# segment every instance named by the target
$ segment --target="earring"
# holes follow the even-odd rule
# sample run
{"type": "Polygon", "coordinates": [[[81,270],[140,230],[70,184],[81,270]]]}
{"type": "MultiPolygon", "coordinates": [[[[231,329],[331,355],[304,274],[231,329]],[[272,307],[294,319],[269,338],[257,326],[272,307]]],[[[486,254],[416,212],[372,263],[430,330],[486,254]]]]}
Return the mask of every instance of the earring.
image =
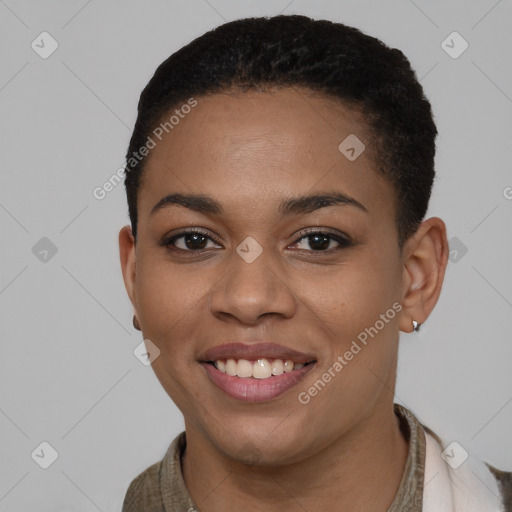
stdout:
{"type": "Polygon", "coordinates": [[[413,326],[413,330],[416,332],[418,332],[420,330],[420,326],[423,324],[417,322],[413,320],[412,322],[413,326]]]}
{"type": "Polygon", "coordinates": [[[133,326],[136,330],[141,331],[140,325],[139,324],[135,315],[133,317],[133,326]]]}

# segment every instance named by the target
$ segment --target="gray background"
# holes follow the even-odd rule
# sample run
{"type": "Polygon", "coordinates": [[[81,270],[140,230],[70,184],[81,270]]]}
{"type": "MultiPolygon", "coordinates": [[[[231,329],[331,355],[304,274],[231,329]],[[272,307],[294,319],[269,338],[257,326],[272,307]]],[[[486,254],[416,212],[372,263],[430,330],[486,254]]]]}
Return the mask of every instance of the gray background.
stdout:
{"type": "Polygon", "coordinates": [[[212,0],[162,1],[36,1],[0,0],[0,136],[0,228],[2,234],[0,276],[0,511],[118,511],[131,478],[163,456],[171,440],[183,427],[182,417],[159,384],[151,368],[143,365],[132,355],[142,336],[131,327],[132,310],[123,285],[118,256],[117,233],[129,221],[122,183],[99,201],[92,192],[121,167],[135,118],[138,96],[159,63],[180,46],[222,22],[246,16],[299,13],[351,24],[401,50],[409,57],[432,103],[438,128],[437,180],[429,213],[444,218],[453,251],[440,301],[419,334],[402,334],[397,401],[408,406],[447,442],[456,440],[469,452],[503,469],[512,470],[512,347],[510,329],[512,314],[512,174],[511,170],[512,100],[512,1],[464,1],[243,1],[212,0]],[[30,455],[45,440],[58,451],[58,459],[47,469],[40,468],[30,455]],[[469,43],[469,48],[455,60],[440,45],[455,30],[469,43]],[[45,60],[30,45],[46,30],[60,46],[45,60]],[[42,262],[36,255],[45,236],[58,248],[42,262]]]}

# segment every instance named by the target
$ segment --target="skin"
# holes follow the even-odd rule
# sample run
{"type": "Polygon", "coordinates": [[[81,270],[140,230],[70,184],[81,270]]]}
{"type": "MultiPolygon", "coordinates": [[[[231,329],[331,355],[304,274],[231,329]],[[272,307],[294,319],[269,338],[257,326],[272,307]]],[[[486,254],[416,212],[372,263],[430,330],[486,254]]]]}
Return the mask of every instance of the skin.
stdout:
{"type": "Polygon", "coordinates": [[[244,509],[250,511],[388,510],[399,486],[409,448],[393,411],[399,331],[412,332],[412,319],[424,323],[440,296],[448,255],[445,223],[435,216],[424,221],[400,252],[398,248],[393,189],[377,172],[363,118],[339,102],[295,87],[262,92],[228,93],[197,98],[198,104],[150,153],[138,199],[137,243],[127,225],[118,234],[124,282],[145,339],[151,339],[162,351],[152,364],[159,381],[184,415],[188,443],[182,463],[186,487],[201,512],[244,509]],[[252,404],[232,399],[212,384],[197,358],[205,349],[234,340],[250,342],[262,338],[315,356],[316,366],[299,385],[270,402],[252,404]],[[376,322],[396,302],[402,309],[306,406],[297,400],[298,392],[308,390],[365,329],[376,322]],[[277,205],[289,197],[323,191],[344,193],[362,203],[369,212],[347,205],[335,205],[296,215],[282,216],[277,205]],[[167,194],[179,192],[208,195],[223,205],[224,214],[204,214],[173,204],[150,215],[152,207],[167,194]],[[160,241],[186,227],[197,227],[218,238],[186,245],[184,237],[176,241],[177,249],[160,245],[160,241]],[[351,239],[351,246],[343,247],[332,239],[324,250],[301,231],[312,226],[351,239]],[[366,150],[353,162],[339,152],[338,146],[351,133],[366,143],[366,150]],[[264,250],[250,265],[235,250],[250,235],[264,250]]]}

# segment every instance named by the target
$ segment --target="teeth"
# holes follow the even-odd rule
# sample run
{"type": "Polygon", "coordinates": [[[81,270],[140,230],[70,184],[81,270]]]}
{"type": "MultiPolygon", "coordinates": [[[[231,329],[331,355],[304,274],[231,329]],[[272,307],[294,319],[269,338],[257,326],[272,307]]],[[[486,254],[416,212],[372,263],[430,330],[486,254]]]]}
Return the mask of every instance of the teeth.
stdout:
{"type": "Polygon", "coordinates": [[[285,372],[284,371],[284,364],[282,360],[278,359],[277,359],[272,362],[271,368],[272,372],[272,375],[280,375],[285,372]]]}
{"type": "Polygon", "coordinates": [[[237,376],[241,378],[247,378],[266,379],[274,375],[275,376],[290,372],[294,370],[298,370],[306,366],[302,363],[295,363],[291,360],[283,360],[279,359],[269,360],[265,358],[261,358],[254,362],[243,359],[237,359],[217,360],[213,363],[218,370],[231,376],[237,376]]]}
{"type": "MultiPolygon", "coordinates": [[[[252,375],[254,378],[263,379],[271,377],[272,373],[271,366],[270,362],[266,359],[259,359],[252,365],[252,375]]],[[[242,361],[239,361],[239,365],[240,363],[242,361]]]]}
{"type": "Polygon", "coordinates": [[[237,376],[240,377],[245,378],[252,377],[253,375],[253,365],[250,361],[242,359],[238,361],[237,368],[237,376]]]}
{"type": "Polygon", "coordinates": [[[225,371],[225,373],[231,376],[236,376],[237,374],[237,363],[236,361],[232,359],[228,359],[226,362],[225,371]]]}

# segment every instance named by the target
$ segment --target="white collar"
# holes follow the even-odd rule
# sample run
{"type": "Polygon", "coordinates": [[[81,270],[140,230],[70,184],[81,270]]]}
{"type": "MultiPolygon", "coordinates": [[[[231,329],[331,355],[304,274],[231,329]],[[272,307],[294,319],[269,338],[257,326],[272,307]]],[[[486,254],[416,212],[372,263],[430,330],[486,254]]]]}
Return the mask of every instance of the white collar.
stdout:
{"type": "Polygon", "coordinates": [[[442,448],[434,437],[425,431],[426,445],[425,473],[423,495],[423,512],[505,512],[503,500],[495,478],[484,463],[470,456],[456,469],[452,468],[442,457],[442,448]]]}

